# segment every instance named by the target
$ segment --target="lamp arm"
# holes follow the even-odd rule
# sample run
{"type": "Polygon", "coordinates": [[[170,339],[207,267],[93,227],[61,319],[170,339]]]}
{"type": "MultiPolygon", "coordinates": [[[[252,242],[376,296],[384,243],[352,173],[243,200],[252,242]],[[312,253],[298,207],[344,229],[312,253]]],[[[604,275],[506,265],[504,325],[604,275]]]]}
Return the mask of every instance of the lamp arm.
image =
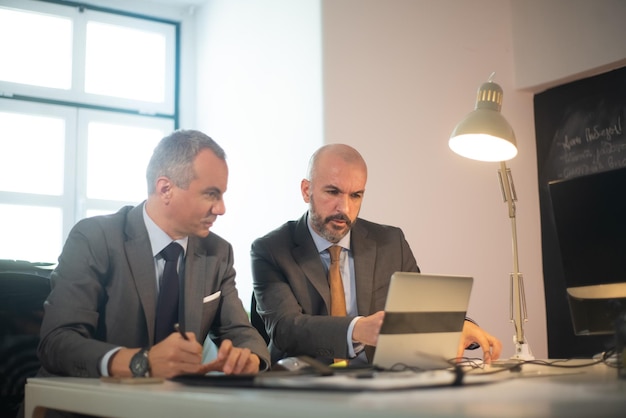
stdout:
{"type": "Polygon", "coordinates": [[[512,238],[513,264],[513,271],[510,276],[511,282],[510,318],[514,325],[515,329],[514,344],[515,342],[516,351],[514,358],[526,360],[534,358],[530,352],[524,333],[523,325],[527,318],[526,305],[523,281],[523,277],[519,270],[518,246],[516,222],[516,210],[515,201],[517,200],[511,171],[507,168],[506,164],[503,160],[500,164],[499,177],[503,199],[507,203],[509,216],[511,222],[512,238]]]}

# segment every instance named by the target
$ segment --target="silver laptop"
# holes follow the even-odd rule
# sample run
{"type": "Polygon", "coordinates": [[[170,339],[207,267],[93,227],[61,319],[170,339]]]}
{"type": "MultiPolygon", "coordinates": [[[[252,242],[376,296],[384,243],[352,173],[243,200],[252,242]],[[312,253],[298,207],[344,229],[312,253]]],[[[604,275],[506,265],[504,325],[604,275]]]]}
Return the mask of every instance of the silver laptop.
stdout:
{"type": "Polygon", "coordinates": [[[400,370],[407,368],[415,368],[423,370],[445,369],[450,367],[456,355],[469,302],[473,278],[465,276],[438,275],[403,272],[397,272],[392,275],[385,307],[385,314],[373,360],[374,365],[383,369],[400,370]]]}

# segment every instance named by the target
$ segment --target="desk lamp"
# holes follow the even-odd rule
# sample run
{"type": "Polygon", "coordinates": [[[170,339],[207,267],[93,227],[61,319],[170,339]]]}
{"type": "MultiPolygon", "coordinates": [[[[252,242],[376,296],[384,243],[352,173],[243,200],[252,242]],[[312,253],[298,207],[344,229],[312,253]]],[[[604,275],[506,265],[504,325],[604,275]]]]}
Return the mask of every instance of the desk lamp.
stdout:
{"type": "Polygon", "coordinates": [[[515,206],[517,199],[510,169],[506,165],[505,161],[511,159],[517,155],[516,139],[512,128],[500,112],[502,103],[503,91],[499,85],[492,81],[495,73],[491,73],[488,82],[482,84],[478,91],[475,108],[456,127],[449,138],[449,147],[458,154],[464,157],[476,160],[491,162],[500,162],[498,173],[503,199],[508,206],[508,210],[512,231],[513,271],[510,275],[511,296],[510,301],[510,318],[515,328],[515,333],[513,339],[516,351],[511,360],[530,360],[534,359],[524,334],[523,325],[527,320],[525,297],[522,275],[519,271],[515,206]]]}

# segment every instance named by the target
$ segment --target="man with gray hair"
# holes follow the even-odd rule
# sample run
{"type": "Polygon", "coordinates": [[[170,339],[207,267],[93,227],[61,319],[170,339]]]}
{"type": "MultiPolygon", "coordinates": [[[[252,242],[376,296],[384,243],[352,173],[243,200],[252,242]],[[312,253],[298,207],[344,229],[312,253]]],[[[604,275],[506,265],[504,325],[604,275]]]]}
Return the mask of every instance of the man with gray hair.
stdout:
{"type": "Polygon", "coordinates": [[[148,199],[136,207],[126,206],[114,214],[83,219],[70,232],[51,278],[52,290],[46,302],[38,353],[42,364],[40,374],[85,377],[113,376],[122,377],[139,377],[148,376],[169,378],[181,374],[221,371],[227,374],[256,373],[269,367],[269,354],[263,339],[251,325],[236,290],[232,245],[209,230],[217,218],[225,213],[223,195],[227,189],[228,171],[224,151],[215,141],[199,131],[179,130],[160,140],[147,167],[148,199]],[[202,344],[208,334],[218,347],[217,359],[202,365],[202,344]],[[174,248],[174,255],[170,258],[167,248],[174,248]]]}

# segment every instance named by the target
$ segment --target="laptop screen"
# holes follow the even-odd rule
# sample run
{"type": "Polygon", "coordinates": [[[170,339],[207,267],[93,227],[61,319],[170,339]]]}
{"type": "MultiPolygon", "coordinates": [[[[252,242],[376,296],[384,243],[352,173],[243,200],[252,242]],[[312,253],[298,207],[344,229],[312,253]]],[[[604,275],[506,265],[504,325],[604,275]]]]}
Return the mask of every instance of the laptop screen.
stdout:
{"type": "Polygon", "coordinates": [[[408,272],[397,272],[392,275],[385,307],[385,314],[373,360],[375,366],[385,369],[417,368],[427,370],[451,367],[450,361],[456,357],[458,346],[461,336],[474,278],[466,276],[438,275],[408,272]]]}

